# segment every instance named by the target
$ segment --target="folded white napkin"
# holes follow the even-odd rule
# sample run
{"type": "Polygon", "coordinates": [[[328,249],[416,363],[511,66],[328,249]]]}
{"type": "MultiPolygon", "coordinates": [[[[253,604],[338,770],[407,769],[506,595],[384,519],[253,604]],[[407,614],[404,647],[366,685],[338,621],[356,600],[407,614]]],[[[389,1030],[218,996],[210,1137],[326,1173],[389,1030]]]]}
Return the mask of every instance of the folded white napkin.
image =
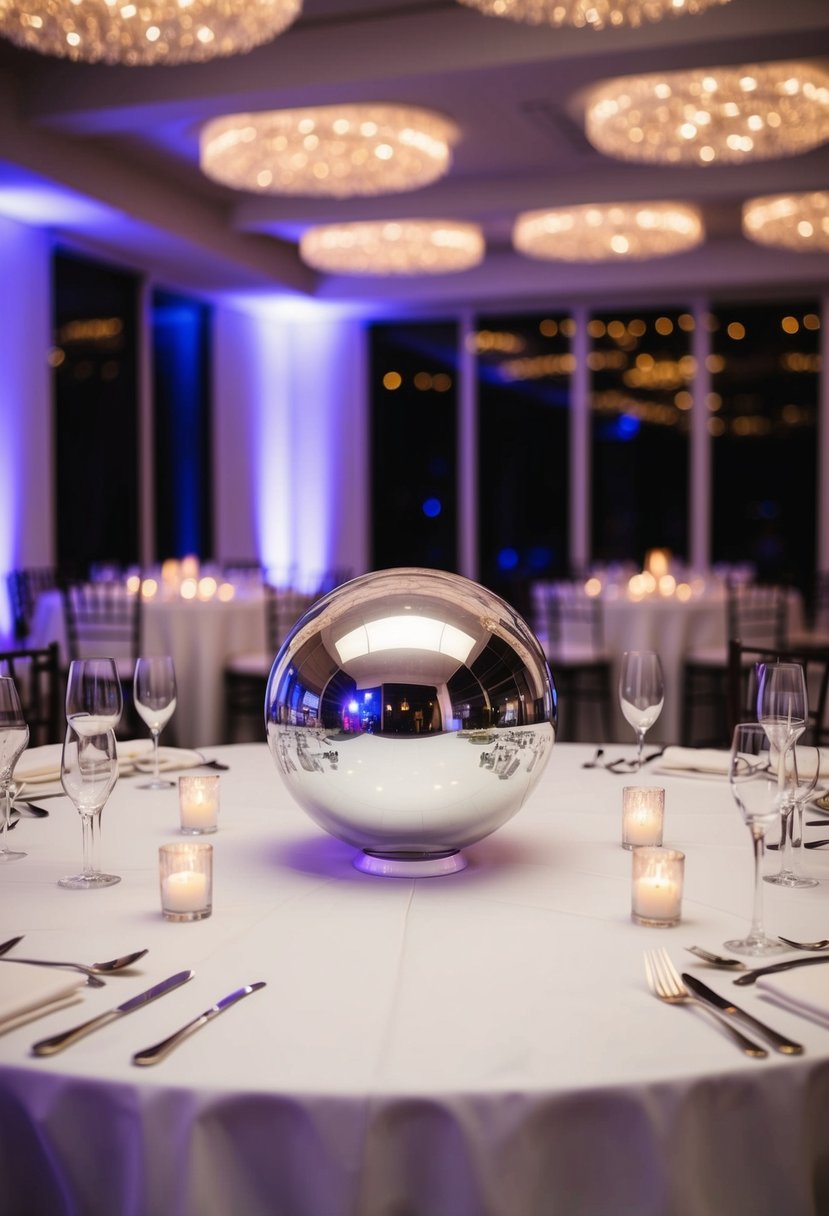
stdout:
{"type": "MultiPolygon", "coordinates": [[[[54,744],[25,750],[14,769],[14,781],[20,788],[19,797],[43,795],[47,792],[61,792],[60,773],[62,744],[54,744]]],[[[117,752],[120,776],[127,776],[138,771],[152,770],[152,739],[135,740],[117,741],[117,752]]],[[[200,753],[187,749],[159,747],[159,768],[167,771],[195,767],[205,762],[200,753]]]]}
{"type": "Polygon", "coordinates": [[[53,1011],[75,1003],[81,998],[80,989],[86,984],[83,976],[45,969],[21,963],[5,962],[0,965],[0,1034],[53,1011]]]}
{"type": "Polygon", "coordinates": [[[652,772],[728,777],[730,763],[730,752],[726,750],[689,748],[677,746],[668,746],[652,768],[652,772]]]}
{"type": "Polygon", "coordinates": [[[811,1018],[829,1028],[829,963],[824,966],[806,967],[792,971],[761,977],[757,980],[756,987],[776,1003],[792,1011],[811,1018]]]}

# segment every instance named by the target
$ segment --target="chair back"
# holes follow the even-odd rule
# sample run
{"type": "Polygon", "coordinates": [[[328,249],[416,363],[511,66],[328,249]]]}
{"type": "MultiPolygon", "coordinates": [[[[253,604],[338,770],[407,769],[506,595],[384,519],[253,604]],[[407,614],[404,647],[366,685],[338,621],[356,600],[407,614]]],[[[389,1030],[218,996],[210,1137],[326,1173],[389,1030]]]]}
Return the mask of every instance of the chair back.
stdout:
{"type": "Polygon", "coordinates": [[[787,616],[787,594],[785,588],[775,585],[732,583],[727,586],[726,610],[727,639],[739,639],[744,644],[772,648],[785,647],[787,616]]]}
{"type": "Polygon", "coordinates": [[[812,607],[812,624],[816,632],[829,635],[829,571],[819,571],[815,576],[814,599],[812,607]]]}
{"type": "Polygon", "coordinates": [[[780,662],[798,663],[803,667],[809,700],[806,729],[802,742],[817,746],[829,744],[829,722],[826,717],[829,706],[829,649],[810,648],[803,650],[757,646],[743,643],[741,639],[732,639],[729,644],[728,683],[727,701],[730,729],[742,721],[757,721],[757,698],[759,669],[762,664],[780,662]]]}
{"type": "Polygon", "coordinates": [[[315,596],[287,587],[277,587],[266,583],[265,587],[266,603],[266,641],[269,654],[274,658],[293,626],[314,600],[315,596]]]}
{"type": "Polygon", "coordinates": [[[100,656],[113,657],[116,661],[123,680],[129,675],[129,664],[134,664],[140,650],[141,594],[128,591],[123,583],[102,582],[98,583],[72,583],[63,589],[64,608],[69,656],[71,660],[100,656]]]}
{"type": "Polygon", "coordinates": [[[0,652],[0,675],[11,677],[15,683],[29,730],[29,747],[61,742],[63,720],[62,711],[63,691],[59,668],[58,644],[54,642],[41,649],[23,649],[0,652]]]}
{"type": "Polygon", "coordinates": [[[562,663],[579,663],[600,661],[606,657],[603,634],[603,624],[600,600],[587,594],[582,583],[576,582],[534,583],[532,590],[534,617],[539,626],[538,633],[549,659],[562,663]]]}
{"type": "Polygon", "coordinates": [[[12,615],[15,638],[21,641],[29,635],[38,597],[43,591],[55,588],[58,584],[57,570],[53,567],[33,567],[12,570],[7,576],[7,583],[12,615]]]}

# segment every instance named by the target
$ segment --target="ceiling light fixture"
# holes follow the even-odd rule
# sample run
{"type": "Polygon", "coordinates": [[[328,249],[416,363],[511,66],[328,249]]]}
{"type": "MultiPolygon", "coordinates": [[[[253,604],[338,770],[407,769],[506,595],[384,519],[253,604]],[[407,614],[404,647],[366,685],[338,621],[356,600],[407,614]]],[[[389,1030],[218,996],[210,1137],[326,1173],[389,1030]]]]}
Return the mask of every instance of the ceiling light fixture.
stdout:
{"type": "Polygon", "coordinates": [[[308,265],[323,272],[357,275],[414,275],[453,273],[468,269],[480,263],[485,253],[484,239],[478,225],[449,221],[407,220],[348,223],[315,227],[307,230],[300,239],[300,255],[308,265]]]}
{"type": "Polygon", "coordinates": [[[479,9],[486,14],[532,24],[568,25],[598,29],[620,26],[638,27],[647,22],[659,21],[665,16],[701,12],[712,6],[726,4],[730,0],[459,0],[465,5],[479,9]]]}
{"type": "Polygon", "coordinates": [[[762,244],[788,249],[808,251],[829,251],[829,192],[818,191],[797,194],[766,196],[749,200],[743,205],[742,220],[744,234],[750,239],[762,244]]]}
{"type": "Polygon", "coordinates": [[[829,139],[829,73],[814,65],[795,62],[779,62],[645,75],[608,80],[588,92],[586,108],[586,130],[589,141],[601,152],[624,160],[656,163],[709,165],[780,157],[804,152],[829,139]]]}
{"type": "Polygon", "coordinates": [[[380,104],[330,106],[232,115],[214,119],[203,127],[200,140],[200,166],[209,177],[234,188],[263,193],[344,197],[390,194],[420,188],[445,175],[451,163],[451,148],[458,138],[458,127],[442,116],[422,108],[380,104]]]}
{"type": "Polygon", "coordinates": [[[272,39],[289,26],[299,16],[303,0],[124,0],[120,3],[104,0],[4,0],[0,8],[0,35],[21,47],[48,55],[81,61],[134,66],[199,62],[246,52],[272,39]]]}
{"type": "Polygon", "coordinates": [[[517,217],[513,230],[513,244],[518,251],[533,258],[579,262],[631,259],[643,260],[675,254],[692,248],[702,241],[705,232],[697,207],[671,202],[640,202],[575,206],[523,213],[517,217]]]}

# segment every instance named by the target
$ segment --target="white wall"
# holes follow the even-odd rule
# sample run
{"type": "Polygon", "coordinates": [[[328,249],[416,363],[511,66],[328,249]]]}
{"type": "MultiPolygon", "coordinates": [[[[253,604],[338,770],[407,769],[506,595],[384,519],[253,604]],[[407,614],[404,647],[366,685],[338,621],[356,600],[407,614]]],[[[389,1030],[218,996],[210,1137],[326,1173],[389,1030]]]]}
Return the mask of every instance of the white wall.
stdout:
{"type": "Polygon", "coordinates": [[[302,308],[299,316],[286,314],[283,308],[257,312],[217,305],[214,326],[214,406],[215,548],[218,559],[258,556],[280,576],[292,576],[300,585],[313,587],[322,572],[336,566],[356,574],[366,570],[368,478],[365,336],[361,324],[330,310],[302,308]]]}
{"type": "Polygon", "coordinates": [[[0,593],[0,635],[6,636],[11,621],[5,589],[5,573],[18,566],[50,565],[54,561],[52,400],[48,354],[51,343],[51,245],[47,234],[0,216],[0,351],[0,575],[4,581],[0,593]]]}

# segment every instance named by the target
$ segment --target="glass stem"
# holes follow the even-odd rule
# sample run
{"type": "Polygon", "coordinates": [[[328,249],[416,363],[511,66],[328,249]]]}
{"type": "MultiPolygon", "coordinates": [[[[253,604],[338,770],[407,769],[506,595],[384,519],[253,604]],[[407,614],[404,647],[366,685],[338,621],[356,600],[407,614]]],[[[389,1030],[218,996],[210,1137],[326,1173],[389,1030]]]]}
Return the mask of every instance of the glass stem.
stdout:
{"type": "Polygon", "coordinates": [[[96,830],[100,825],[101,807],[96,812],[81,814],[83,839],[83,876],[91,877],[98,873],[97,857],[99,834],[96,830]]]}
{"type": "Polygon", "coordinates": [[[637,732],[638,740],[638,745],[637,768],[641,768],[643,763],[643,755],[644,749],[645,731],[640,730],[637,732]]]}
{"type": "Polygon", "coordinates": [[[759,942],[764,936],[762,860],[764,856],[764,832],[752,824],[751,829],[754,858],[754,888],[752,916],[749,940],[759,942]]]}
{"type": "Polygon", "coordinates": [[[781,810],[782,819],[781,830],[781,873],[792,873],[792,823],[794,807],[793,802],[783,803],[781,810]]]}
{"type": "Polygon", "coordinates": [[[7,852],[7,835],[10,818],[11,803],[10,790],[10,785],[7,783],[4,790],[4,809],[2,831],[2,844],[0,847],[0,851],[7,852]]]}
{"type": "Polygon", "coordinates": [[[159,731],[151,731],[153,743],[154,778],[154,782],[158,783],[160,779],[159,742],[159,731]]]}

